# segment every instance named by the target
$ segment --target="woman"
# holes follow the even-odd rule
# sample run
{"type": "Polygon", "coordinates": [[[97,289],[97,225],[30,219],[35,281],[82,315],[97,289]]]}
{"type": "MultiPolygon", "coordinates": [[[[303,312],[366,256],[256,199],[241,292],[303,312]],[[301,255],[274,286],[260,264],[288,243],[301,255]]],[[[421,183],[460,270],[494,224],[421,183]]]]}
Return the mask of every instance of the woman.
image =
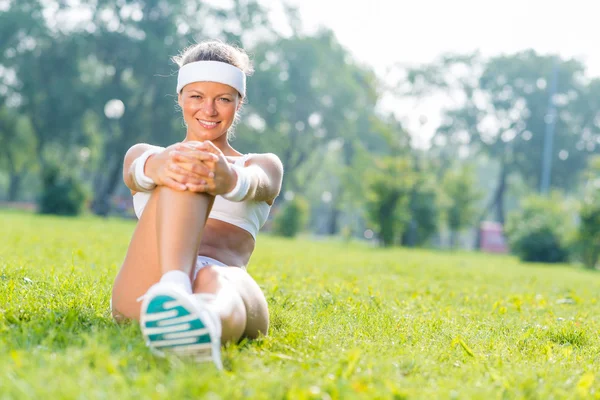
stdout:
{"type": "Polygon", "coordinates": [[[246,75],[252,73],[249,58],[243,51],[221,42],[211,41],[194,45],[174,60],[179,66],[177,93],[187,130],[184,141],[165,148],[139,143],[130,148],[124,159],[124,181],[134,196],[134,206],[139,219],[123,264],[114,282],[112,301],[113,316],[118,320],[131,319],[139,320],[146,342],[153,352],[163,356],[167,352],[192,355],[199,360],[212,360],[221,369],[220,345],[244,337],[253,338],[267,333],[269,321],[266,299],[258,286],[245,269],[255,246],[256,234],[267,218],[270,208],[280,191],[284,167],[274,154],[242,154],[232,148],[228,140],[228,134],[246,97],[246,75]]]}

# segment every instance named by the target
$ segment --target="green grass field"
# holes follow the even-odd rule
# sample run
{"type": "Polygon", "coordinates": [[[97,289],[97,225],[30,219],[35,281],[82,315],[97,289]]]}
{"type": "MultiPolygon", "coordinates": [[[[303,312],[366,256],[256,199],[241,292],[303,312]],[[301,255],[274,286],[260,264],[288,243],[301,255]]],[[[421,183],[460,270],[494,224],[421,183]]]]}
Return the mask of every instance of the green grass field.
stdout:
{"type": "Polygon", "coordinates": [[[154,358],[144,345],[137,324],[116,325],[108,314],[111,283],[123,258],[134,226],[133,221],[105,220],[89,217],[75,219],[44,217],[4,210],[0,215],[0,399],[68,399],[185,398],[329,399],[442,398],[513,399],[600,398],[600,330],[598,274],[569,267],[521,264],[511,257],[399,249],[385,250],[354,244],[296,241],[260,236],[249,270],[264,291],[270,304],[272,326],[268,338],[227,347],[224,351],[225,372],[217,372],[210,363],[197,365],[187,360],[154,358]]]}

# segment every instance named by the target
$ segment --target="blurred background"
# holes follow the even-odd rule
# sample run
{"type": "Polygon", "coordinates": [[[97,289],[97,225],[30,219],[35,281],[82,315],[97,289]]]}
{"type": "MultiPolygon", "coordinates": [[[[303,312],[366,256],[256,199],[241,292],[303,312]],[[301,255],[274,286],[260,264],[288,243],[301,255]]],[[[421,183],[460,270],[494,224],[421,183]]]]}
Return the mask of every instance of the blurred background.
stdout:
{"type": "Polygon", "coordinates": [[[133,218],[131,196],[122,181],[122,160],[128,148],[139,141],[166,146],[182,139],[186,135],[175,97],[177,67],[169,59],[194,41],[217,38],[246,48],[257,69],[248,82],[248,99],[232,145],[241,152],[276,152],[286,168],[284,187],[264,230],[283,236],[307,235],[321,239],[370,241],[375,246],[397,246],[511,252],[528,261],[567,262],[595,269],[600,251],[600,53],[597,48],[599,4],[588,0],[556,1],[403,1],[151,0],[0,0],[0,205],[59,215],[91,213],[101,216],[133,218]]]}

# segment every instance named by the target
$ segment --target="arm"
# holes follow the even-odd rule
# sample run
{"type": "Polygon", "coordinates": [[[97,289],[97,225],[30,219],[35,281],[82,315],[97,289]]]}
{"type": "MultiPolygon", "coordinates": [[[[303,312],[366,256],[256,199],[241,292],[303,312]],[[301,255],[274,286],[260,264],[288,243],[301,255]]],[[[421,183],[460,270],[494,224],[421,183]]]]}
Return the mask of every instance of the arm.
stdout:
{"type": "MultiPolygon", "coordinates": [[[[132,146],[127,152],[124,158],[123,169],[123,179],[126,186],[131,190],[132,194],[134,194],[139,191],[143,190],[137,186],[134,177],[134,168],[132,168],[132,163],[146,151],[155,148],[160,149],[160,147],[144,143],[140,143],[132,146]]],[[[148,167],[153,157],[152,155],[147,161],[144,170],[147,176],[148,174],[148,167]]]]}
{"type": "Polygon", "coordinates": [[[247,194],[243,200],[251,199],[255,201],[264,201],[271,205],[280,192],[283,178],[283,166],[280,160],[275,154],[268,153],[253,155],[246,163],[245,169],[250,173],[250,187],[247,194]]]}
{"type": "Polygon", "coordinates": [[[225,156],[212,142],[206,141],[201,143],[188,143],[186,153],[179,153],[173,158],[189,171],[197,173],[202,178],[200,183],[187,182],[186,186],[189,191],[214,195],[220,195],[232,201],[242,201],[246,200],[263,201],[272,204],[282,188],[283,167],[281,162],[275,154],[255,154],[242,166],[232,164],[233,159],[225,156]],[[215,158],[211,160],[206,159],[212,154],[215,158]]]}

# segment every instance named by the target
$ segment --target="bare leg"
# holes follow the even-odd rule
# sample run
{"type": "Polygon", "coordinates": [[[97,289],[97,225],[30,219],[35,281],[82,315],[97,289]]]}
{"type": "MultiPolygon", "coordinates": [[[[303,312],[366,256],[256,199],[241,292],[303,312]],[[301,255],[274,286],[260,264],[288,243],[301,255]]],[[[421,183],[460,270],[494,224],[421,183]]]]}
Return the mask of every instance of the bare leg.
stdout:
{"type": "Polygon", "coordinates": [[[173,267],[178,264],[180,268],[187,268],[189,273],[191,259],[195,259],[197,246],[195,243],[200,240],[205,221],[214,198],[208,196],[182,192],[175,192],[167,188],[157,188],[153,192],[135,229],[124,261],[114,283],[112,297],[113,314],[117,320],[130,319],[139,320],[140,304],[136,299],[146,293],[149,288],[160,280],[165,272],[160,264],[173,267]],[[157,234],[159,201],[164,196],[173,203],[161,201],[162,220],[166,222],[166,229],[170,229],[173,236],[162,235],[160,243],[157,234]],[[205,215],[200,225],[190,224],[188,219],[181,221],[183,215],[190,215],[190,212],[197,215],[205,215]],[[197,239],[187,241],[187,248],[177,243],[175,239],[183,235],[188,235],[197,239]],[[169,251],[180,249],[186,255],[176,254],[170,255],[169,251]],[[163,249],[164,261],[159,261],[158,248],[163,249]],[[178,228],[172,221],[179,221],[182,225],[178,228]],[[170,222],[171,215],[171,211],[174,216],[170,222]]]}
{"type": "Polygon", "coordinates": [[[191,277],[195,266],[203,229],[214,200],[213,196],[188,192],[179,192],[163,186],[156,189],[158,197],[156,217],[156,226],[159,264],[163,273],[174,270],[181,270],[191,277]]]}

